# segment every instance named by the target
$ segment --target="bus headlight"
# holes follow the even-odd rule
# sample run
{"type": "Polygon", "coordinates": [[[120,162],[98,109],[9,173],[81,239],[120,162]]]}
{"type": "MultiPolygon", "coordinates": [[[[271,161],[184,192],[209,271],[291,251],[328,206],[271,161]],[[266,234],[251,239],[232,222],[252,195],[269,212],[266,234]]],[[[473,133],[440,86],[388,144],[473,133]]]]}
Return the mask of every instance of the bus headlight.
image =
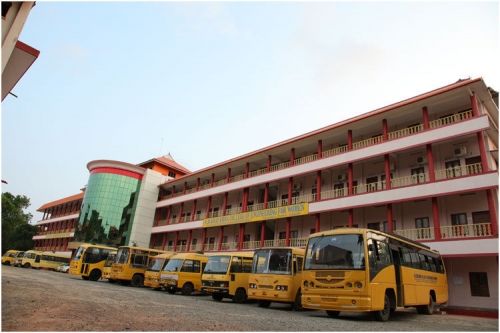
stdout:
{"type": "Polygon", "coordinates": [[[352,283],[351,282],[347,282],[346,285],[347,288],[352,288],[352,283]]]}
{"type": "Polygon", "coordinates": [[[359,288],[359,289],[363,287],[361,286],[363,286],[361,282],[357,281],[354,283],[355,288],[359,288]]]}
{"type": "Polygon", "coordinates": [[[279,291],[286,291],[288,290],[287,286],[283,285],[277,285],[275,289],[279,291]]]}
{"type": "Polygon", "coordinates": [[[309,282],[306,280],[305,279],[303,285],[304,283],[304,287],[309,287],[309,282]]]}
{"type": "Polygon", "coordinates": [[[249,288],[254,289],[258,288],[257,287],[256,284],[252,283],[250,283],[249,286],[249,288]]]}

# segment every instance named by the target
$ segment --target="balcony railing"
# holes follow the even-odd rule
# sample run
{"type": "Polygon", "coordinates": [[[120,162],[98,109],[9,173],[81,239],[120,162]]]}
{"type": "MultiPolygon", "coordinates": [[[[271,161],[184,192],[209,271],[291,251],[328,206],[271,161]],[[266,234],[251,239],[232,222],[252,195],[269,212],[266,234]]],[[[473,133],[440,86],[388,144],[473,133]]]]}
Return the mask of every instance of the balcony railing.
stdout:
{"type": "Polygon", "coordinates": [[[482,223],[480,224],[471,224],[459,225],[445,226],[441,226],[441,233],[442,239],[462,238],[471,237],[483,237],[492,236],[491,227],[491,223],[482,223]]]}
{"type": "Polygon", "coordinates": [[[412,240],[422,241],[425,240],[430,240],[434,239],[434,230],[431,228],[419,228],[417,229],[410,229],[394,230],[394,233],[412,240]]]}
{"type": "Polygon", "coordinates": [[[436,178],[437,180],[452,178],[464,176],[468,176],[482,173],[482,167],[481,163],[476,163],[478,164],[473,164],[464,166],[460,166],[452,167],[436,171],[436,178]]]}
{"type": "MultiPolygon", "coordinates": [[[[209,188],[244,179],[254,177],[259,175],[284,169],[292,166],[293,165],[288,161],[271,166],[268,172],[267,168],[263,168],[249,172],[248,177],[243,174],[238,175],[228,178],[223,178],[213,183],[205,184],[199,187],[198,191],[204,190],[209,188]]],[[[429,123],[430,128],[432,129],[463,121],[472,118],[472,110],[463,112],[431,121],[429,123]]],[[[413,135],[423,131],[423,124],[419,124],[395,131],[393,131],[388,133],[388,139],[391,140],[413,135]]],[[[359,141],[353,143],[353,150],[359,149],[375,145],[384,142],[383,136],[377,136],[375,137],[359,141]]],[[[323,151],[321,156],[324,158],[344,153],[348,151],[347,145],[343,145],[338,147],[323,151]]],[[[301,157],[294,160],[294,165],[309,163],[318,159],[318,153],[313,153],[313,154],[301,157]]],[[[176,197],[184,194],[185,193],[192,193],[197,191],[195,187],[185,191],[179,191],[170,195],[170,198],[176,197]]]]}

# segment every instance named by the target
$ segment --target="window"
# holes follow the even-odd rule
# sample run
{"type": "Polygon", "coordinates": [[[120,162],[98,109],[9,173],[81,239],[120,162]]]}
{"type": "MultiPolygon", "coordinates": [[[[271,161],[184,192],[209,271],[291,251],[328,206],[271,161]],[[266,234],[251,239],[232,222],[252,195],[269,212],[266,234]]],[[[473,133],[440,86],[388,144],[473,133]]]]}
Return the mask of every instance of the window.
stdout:
{"type": "Polygon", "coordinates": [[[467,234],[467,229],[462,226],[467,225],[467,218],[466,213],[459,213],[455,214],[451,214],[451,223],[454,227],[452,228],[452,232],[453,236],[466,236],[467,234]]]}
{"type": "Polygon", "coordinates": [[[181,272],[185,272],[198,273],[200,272],[200,261],[196,260],[184,260],[184,262],[181,269],[181,272]]]}
{"type": "Polygon", "coordinates": [[[176,174],[175,172],[171,171],[169,171],[168,174],[169,177],[175,178],[176,174]]]}
{"type": "Polygon", "coordinates": [[[429,218],[427,217],[420,217],[415,219],[415,227],[417,230],[417,239],[429,239],[431,235],[430,234],[430,229],[429,218]]]}
{"type": "Polygon", "coordinates": [[[367,192],[377,191],[378,187],[378,176],[373,176],[375,177],[370,177],[366,178],[366,188],[367,192]]]}
{"type": "Polygon", "coordinates": [[[368,252],[370,267],[370,281],[384,268],[391,265],[391,260],[389,246],[384,240],[368,239],[368,252]]]}
{"type": "Polygon", "coordinates": [[[461,176],[461,167],[460,160],[452,160],[454,161],[449,161],[445,163],[445,166],[447,178],[450,178],[457,177],[461,176]]]}
{"type": "Polygon", "coordinates": [[[297,266],[297,271],[300,272],[302,271],[303,263],[303,257],[298,257],[296,258],[297,266]]]}
{"type": "Polygon", "coordinates": [[[486,272],[469,272],[470,287],[471,291],[471,296],[485,297],[489,297],[490,296],[488,283],[487,274],[486,272]]]}
{"type": "Polygon", "coordinates": [[[231,263],[230,269],[230,273],[240,273],[242,270],[242,258],[240,257],[233,257],[231,263]]]}
{"type": "Polygon", "coordinates": [[[424,183],[425,181],[425,172],[424,167],[417,167],[419,168],[415,168],[411,169],[411,174],[413,183],[415,184],[420,183],[424,183]]]}
{"type": "Polygon", "coordinates": [[[279,237],[277,238],[282,239],[286,239],[286,233],[284,230],[283,232],[279,232],[279,237]]]}

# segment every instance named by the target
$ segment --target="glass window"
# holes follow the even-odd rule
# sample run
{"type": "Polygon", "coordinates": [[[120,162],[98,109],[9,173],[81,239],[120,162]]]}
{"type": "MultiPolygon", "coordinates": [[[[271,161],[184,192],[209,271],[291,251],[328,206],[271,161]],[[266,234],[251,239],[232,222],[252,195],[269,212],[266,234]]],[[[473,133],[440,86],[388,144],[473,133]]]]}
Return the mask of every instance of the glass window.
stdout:
{"type": "Polygon", "coordinates": [[[204,270],[204,273],[217,274],[226,274],[229,266],[229,262],[230,258],[229,256],[210,256],[204,270]]]}
{"type": "Polygon", "coordinates": [[[385,240],[379,239],[368,239],[368,253],[370,265],[370,279],[372,279],[384,268],[391,265],[391,259],[389,247],[385,240]]]}
{"type": "Polygon", "coordinates": [[[485,272],[469,272],[469,278],[470,284],[471,296],[485,297],[489,297],[490,296],[488,283],[487,273],[485,272]]]}
{"type": "Polygon", "coordinates": [[[183,264],[183,260],[181,259],[171,259],[163,269],[163,271],[168,272],[177,272],[183,264]]]}
{"type": "Polygon", "coordinates": [[[291,251],[287,249],[268,249],[264,250],[259,250],[255,252],[254,256],[252,272],[254,273],[267,274],[291,274],[291,251]]]}
{"type": "Polygon", "coordinates": [[[306,251],[306,255],[304,269],[365,269],[364,244],[363,235],[357,234],[347,234],[345,235],[335,235],[331,236],[315,237],[309,240],[306,251]]]}

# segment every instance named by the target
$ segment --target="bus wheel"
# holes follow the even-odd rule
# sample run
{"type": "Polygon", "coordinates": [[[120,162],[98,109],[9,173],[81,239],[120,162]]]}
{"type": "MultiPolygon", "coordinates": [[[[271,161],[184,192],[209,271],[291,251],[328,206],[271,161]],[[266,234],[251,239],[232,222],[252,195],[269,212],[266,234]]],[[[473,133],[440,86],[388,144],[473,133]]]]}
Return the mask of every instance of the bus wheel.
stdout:
{"type": "Polygon", "coordinates": [[[82,276],[84,275],[81,276],[83,280],[89,280],[89,277],[87,276],[82,276]]]}
{"type": "Polygon", "coordinates": [[[233,302],[238,303],[242,303],[246,301],[247,297],[247,296],[246,292],[244,288],[238,288],[236,291],[234,296],[233,297],[233,302]]]}
{"type": "Polygon", "coordinates": [[[386,321],[389,319],[391,311],[391,303],[388,295],[386,292],[384,300],[384,308],[383,310],[375,311],[374,314],[376,320],[381,321],[386,321]]]}
{"type": "Polygon", "coordinates": [[[21,267],[26,268],[30,268],[31,267],[30,263],[26,263],[21,267]]]}
{"type": "Polygon", "coordinates": [[[143,276],[139,274],[135,274],[132,279],[131,282],[131,286],[135,287],[139,287],[143,286],[143,282],[144,280],[143,276]]]}
{"type": "Polygon", "coordinates": [[[429,303],[426,305],[421,306],[417,306],[417,311],[419,314],[423,314],[430,315],[434,313],[435,307],[435,303],[432,295],[430,295],[429,298],[429,303]]]}
{"type": "Polygon", "coordinates": [[[192,294],[193,290],[194,289],[192,284],[188,282],[184,284],[181,291],[183,295],[188,296],[192,294]]]}
{"type": "Polygon", "coordinates": [[[212,295],[212,299],[216,301],[220,301],[218,302],[222,301],[223,297],[223,295],[219,293],[213,293],[212,295]]]}
{"type": "Polygon", "coordinates": [[[329,317],[335,318],[339,316],[340,311],[336,311],[328,310],[326,312],[329,317]]]}
{"type": "Polygon", "coordinates": [[[101,271],[97,269],[93,269],[89,275],[89,279],[92,281],[98,281],[101,277],[101,271]]]}
{"type": "Polygon", "coordinates": [[[292,310],[294,311],[298,311],[302,310],[301,297],[301,293],[300,288],[297,292],[294,303],[292,303],[292,310]]]}
{"type": "Polygon", "coordinates": [[[262,300],[258,301],[258,306],[263,308],[267,308],[269,307],[271,303],[270,301],[269,301],[262,300]]]}

